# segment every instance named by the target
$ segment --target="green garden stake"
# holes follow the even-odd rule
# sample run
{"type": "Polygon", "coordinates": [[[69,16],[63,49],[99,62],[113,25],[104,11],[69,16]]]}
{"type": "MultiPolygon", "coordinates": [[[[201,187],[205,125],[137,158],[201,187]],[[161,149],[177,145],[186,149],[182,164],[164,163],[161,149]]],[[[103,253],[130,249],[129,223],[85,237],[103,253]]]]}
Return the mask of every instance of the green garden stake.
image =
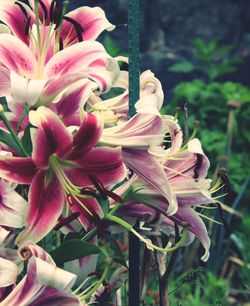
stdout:
{"type": "MultiPolygon", "coordinates": [[[[139,56],[140,36],[139,32],[140,26],[140,5],[139,0],[129,0],[128,15],[128,24],[129,46],[129,116],[131,117],[136,114],[135,107],[135,103],[139,100],[140,94],[140,88],[139,79],[140,73],[139,56]]],[[[129,306],[140,306],[140,243],[139,239],[132,234],[129,234],[129,306]]]]}

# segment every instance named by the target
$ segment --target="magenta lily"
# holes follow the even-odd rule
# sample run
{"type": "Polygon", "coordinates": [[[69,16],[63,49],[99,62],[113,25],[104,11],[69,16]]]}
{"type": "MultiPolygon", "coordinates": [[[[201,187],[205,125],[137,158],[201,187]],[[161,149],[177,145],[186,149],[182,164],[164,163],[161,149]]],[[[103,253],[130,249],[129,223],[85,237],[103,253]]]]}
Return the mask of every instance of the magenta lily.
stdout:
{"type": "Polygon", "coordinates": [[[64,204],[74,212],[80,212],[79,219],[86,230],[96,218],[102,218],[102,211],[95,198],[89,198],[83,195],[82,190],[86,187],[93,186],[89,177],[95,177],[99,180],[106,186],[110,184],[116,183],[125,178],[126,174],[126,169],[122,161],[121,152],[119,148],[94,147],[98,140],[102,131],[102,123],[95,115],[89,114],[85,114],[83,121],[78,131],[73,137],[55,113],[46,107],[41,107],[36,111],[30,111],[29,118],[30,122],[36,127],[31,130],[31,135],[33,146],[32,157],[25,158],[15,157],[6,157],[0,161],[0,176],[12,182],[23,184],[31,184],[29,194],[29,208],[26,228],[19,235],[17,239],[18,243],[28,239],[34,241],[38,241],[44,237],[56,224],[58,219],[63,212],[64,204]]]}

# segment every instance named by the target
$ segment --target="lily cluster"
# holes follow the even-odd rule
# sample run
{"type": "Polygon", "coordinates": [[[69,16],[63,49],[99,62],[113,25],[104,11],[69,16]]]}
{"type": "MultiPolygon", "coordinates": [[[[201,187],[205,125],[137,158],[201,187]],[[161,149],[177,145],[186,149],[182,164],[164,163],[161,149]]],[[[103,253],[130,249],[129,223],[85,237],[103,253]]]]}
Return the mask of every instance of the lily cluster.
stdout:
{"type": "Polygon", "coordinates": [[[0,233],[1,237],[0,260],[0,305],[85,305],[87,297],[93,300],[93,294],[83,294],[81,287],[72,291],[76,275],[57,267],[51,256],[35,243],[43,242],[57,230],[62,233],[69,232],[102,233],[111,230],[114,223],[138,236],[151,249],[166,252],[174,250],[175,246],[163,248],[156,246],[132,226],[137,219],[146,228],[155,227],[173,237],[177,226],[182,233],[181,246],[190,244],[196,235],[206,250],[202,258],[205,262],[209,256],[210,239],[200,213],[195,210],[214,202],[211,193],[216,190],[218,184],[211,189],[211,180],[206,178],[209,167],[209,162],[203,151],[199,140],[194,136],[183,141],[183,134],[176,118],[160,114],[164,98],[161,84],[150,70],[143,72],[140,77],[140,100],[135,104],[136,114],[130,119],[128,104],[128,72],[120,68],[119,62],[128,62],[124,57],[112,58],[96,39],[103,31],[115,28],[107,19],[101,8],[82,7],[66,14],[67,3],[60,7],[56,0],[30,0],[28,4],[13,0],[2,0],[0,10],[0,66],[0,94],[7,101],[1,106],[0,209],[0,233]],[[26,274],[22,273],[25,260],[27,264],[26,274]]]}

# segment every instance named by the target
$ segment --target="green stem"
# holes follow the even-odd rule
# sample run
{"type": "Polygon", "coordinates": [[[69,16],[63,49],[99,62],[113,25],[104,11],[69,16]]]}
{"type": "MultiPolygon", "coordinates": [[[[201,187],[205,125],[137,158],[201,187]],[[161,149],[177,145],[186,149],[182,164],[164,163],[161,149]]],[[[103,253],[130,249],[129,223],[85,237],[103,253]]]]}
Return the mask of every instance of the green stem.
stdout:
{"type": "Polygon", "coordinates": [[[17,145],[20,149],[20,150],[23,155],[23,156],[28,157],[29,157],[29,155],[25,150],[20,139],[19,139],[14,130],[10,124],[6,116],[5,115],[3,110],[1,111],[0,109],[0,120],[2,120],[9,131],[10,133],[17,145]]]}
{"type": "Polygon", "coordinates": [[[113,222],[118,224],[127,230],[132,233],[136,236],[143,242],[144,242],[149,249],[151,249],[163,252],[172,252],[176,250],[182,246],[186,240],[187,239],[188,231],[188,227],[186,226],[184,226],[182,236],[180,240],[172,247],[167,247],[165,248],[159,247],[155,245],[149,240],[145,238],[136,231],[135,231],[133,227],[125,221],[121,219],[118,217],[108,214],[104,217],[107,219],[113,222]]]}
{"type": "Polygon", "coordinates": [[[81,299],[84,301],[87,300],[93,295],[103,282],[107,276],[109,271],[109,265],[107,264],[104,271],[102,276],[98,282],[97,282],[96,286],[94,286],[92,290],[90,290],[87,294],[83,295],[81,299]]]}

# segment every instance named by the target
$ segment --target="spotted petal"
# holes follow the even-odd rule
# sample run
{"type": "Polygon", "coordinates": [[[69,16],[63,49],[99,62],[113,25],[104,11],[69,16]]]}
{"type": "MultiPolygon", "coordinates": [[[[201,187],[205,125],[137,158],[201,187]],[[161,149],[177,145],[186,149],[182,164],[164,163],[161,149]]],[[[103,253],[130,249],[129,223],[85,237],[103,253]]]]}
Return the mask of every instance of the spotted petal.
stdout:
{"type": "Polygon", "coordinates": [[[35,59],[30,49],[20,40],[16,37],[12,35],[4,33],[0,35],[0,66],[7,68],[9,71],[13,71],[22,76],[31,77],[34,72],[35,67],[36,63],[35,59]]]}

